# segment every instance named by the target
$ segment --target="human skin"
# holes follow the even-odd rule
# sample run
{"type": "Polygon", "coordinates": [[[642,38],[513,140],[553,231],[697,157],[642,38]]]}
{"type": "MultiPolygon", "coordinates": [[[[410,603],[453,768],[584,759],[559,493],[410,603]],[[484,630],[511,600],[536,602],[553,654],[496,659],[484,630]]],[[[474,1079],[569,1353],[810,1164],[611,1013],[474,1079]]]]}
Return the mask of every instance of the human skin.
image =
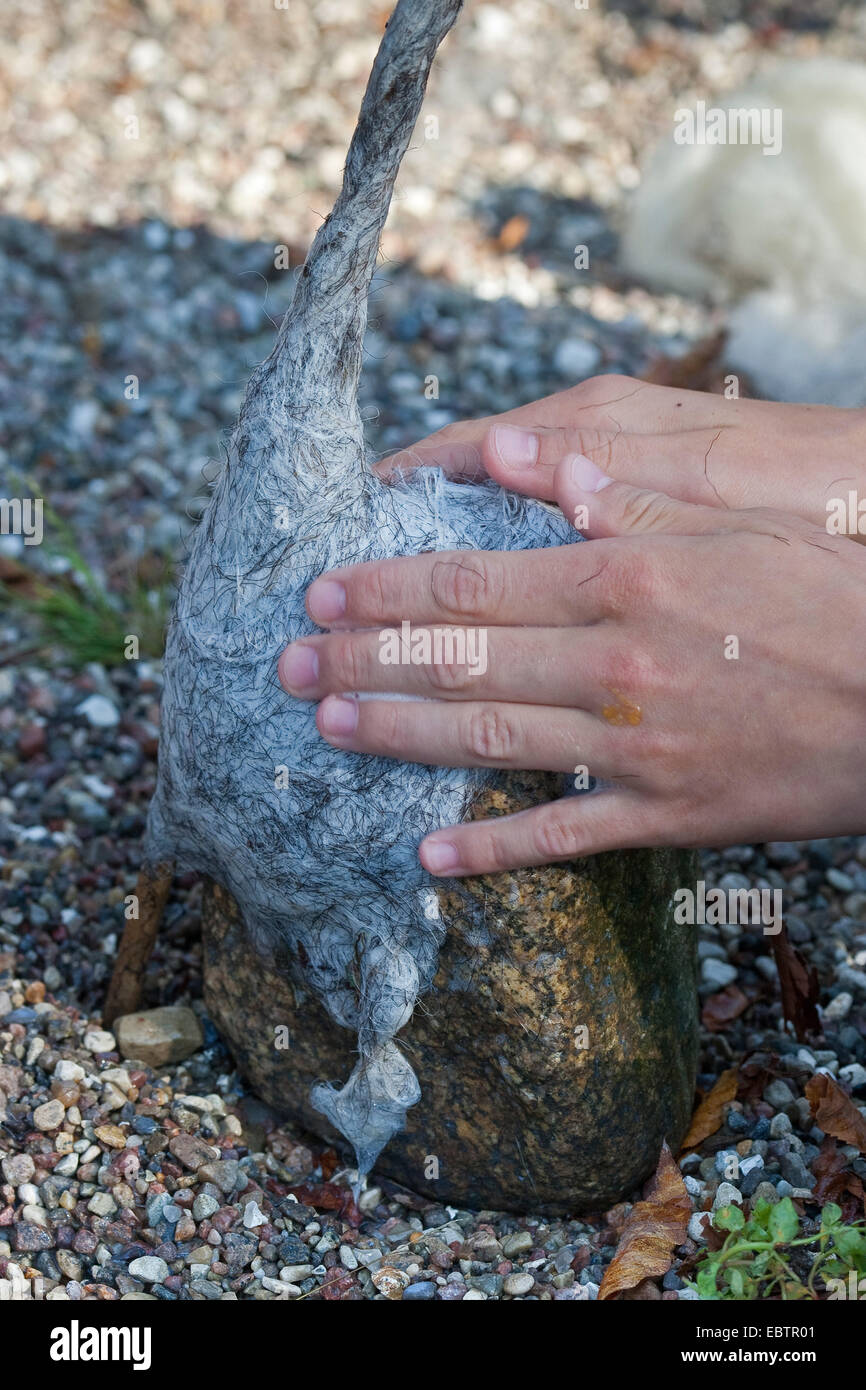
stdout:
{"type": "Polygon", "coordinates": [[[659,490],[678,500],[737,509],[770,506],[825,526],[828,499],[856,491],[866,498],[866,411],[726,398],[713,394],[652,385],[633,378],[611,375],[592,378],[570,389],[494,417],[455,423],[376,465],[381,476],[420,466],[439,466],[451,476],[471,480],[489,476],[511,490],[554,501],[553,476],[556,465],[571,452],[588,456],[610,476],[637,487],[659,490]],[[495,428],[514,425],[535,444],[534,464],[511,464],[495,428]]]}
{"type": "Polygon", "coordinates": [[[476,874],[568,859],[621,847],[711,845],[856,833],[866,829],[866,549],[826,529],[826,500],[862,487],[864,422],[860,412],[734,401],[607,376],[495,419],[456,425],[384,464],[389,469],[438,464],[457,477],[491,476],[513,490],[558,503],[590,543],[528,552],[453,552],[392,559],[331,571],[307,590],[307,613],[326,633],[294,642],[280,658],[280,681],[294,695],[320,702],[316,726],[334,747],[437,765],[532,769],[567,773],[584,766],[601,787],[508,816],[439,830],[421,842],[420,860],[433,875],[476,874]],[[471,676],[465,664],[383,665],[378,629],[410,625],[487,628],[487,670],[471,676]],[[426,702],[350,699],[345,691],[420,694],[426,702]],[[528,440],[496,434],[503,423],[532,431],[528,440]],[[503,443],[523,449],[523,466],[508,465],[503,443]]]}

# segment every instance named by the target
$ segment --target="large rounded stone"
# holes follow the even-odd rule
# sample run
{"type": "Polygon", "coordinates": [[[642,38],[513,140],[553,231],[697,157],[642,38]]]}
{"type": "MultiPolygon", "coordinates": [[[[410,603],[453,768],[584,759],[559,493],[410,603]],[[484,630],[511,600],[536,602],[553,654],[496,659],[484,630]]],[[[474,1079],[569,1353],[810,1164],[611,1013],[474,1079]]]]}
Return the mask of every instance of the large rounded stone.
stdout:
{"type": "MultiPolygon", "coordinates": [[[[629,1194],[654,1168],[664,1138],[675,1149],[687,1128],[692,1107],[697,1049],[697,971],[695,930],[672,922],[673,889],[694,882],[693,856],[681,851],[628,851],[561,865],[475,878],[438,894],[447,932],[433,989],[422,997],[398,1040],[421,1081],[421,1101],[409,1111],[406,1130],[393,1138],[377,1161],[376,1172],[450,1204],[523,1211],[574,1212],[602,1209],[629,1194]]],[[[204,894],[205,998],[211,1017],[227,1039],[252,1087],[277,1111],[333,1143],[342,1143],[308,1098],[317,1080],[344,1081],[356,1061],[354,1036],[335,1025],[303,983],[296,961],[262,958],[249,943],[234,899],[211,883],[204,894]]],[[[554,794],[557,785],[544,776],[515,776],[480,800],[475,815],[503,814],[554,794]]]]}

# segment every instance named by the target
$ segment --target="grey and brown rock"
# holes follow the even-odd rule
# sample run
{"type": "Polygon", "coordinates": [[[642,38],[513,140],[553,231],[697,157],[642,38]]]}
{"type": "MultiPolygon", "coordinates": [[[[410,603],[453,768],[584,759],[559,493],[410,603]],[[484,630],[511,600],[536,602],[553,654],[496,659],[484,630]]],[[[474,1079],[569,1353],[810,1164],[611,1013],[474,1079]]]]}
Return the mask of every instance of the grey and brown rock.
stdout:
{"type": "Polygon", "coordinates": [[[183,1060],[198,1050],[203,1044],[203,1035],[200,1023],[191,1009],[181,1006],[166,1006],[124,1015],[115,1019],[114,1024],[118,1047],[122,1056],[155,1067],[183,1060]]]}
{"type": "MultiPolygon", "coordinates": [[[[693,876],[690,854],[668,850],[616,852],[574,863],[482,877],[438,890],[447,932],[433,989],[421,999],[399,1039],[419,1077],[422,1095],[406,1125],[381,1154],[375,1171],[444,1202],[475,1207],[572,1212],[599,1210],[627,1195],[653,1170],[664,1138],[675,1149],[686,1130],[692,1105],[697,1048],[696,942],[693,928],[673,924],[670,904],[673,891],[693,876]]],[[[206,1004],[254,1088],[276,1110],[333,1142],[341,1142],[308,1100],[313,1082],[344,1077],[352,1068],[355,1038],[332,1022],[288,959],[268,961],[254,952],[230,895],[210,884],[204,902],[206,1004]],[[288,1029],[289,1048],[275,1046],[279,1029],[288,1029]]],[[[487,792],[477,805],[476,815],[506,813],[553,794],[551,778],[511,776],[503,789],[487,792]]]]}

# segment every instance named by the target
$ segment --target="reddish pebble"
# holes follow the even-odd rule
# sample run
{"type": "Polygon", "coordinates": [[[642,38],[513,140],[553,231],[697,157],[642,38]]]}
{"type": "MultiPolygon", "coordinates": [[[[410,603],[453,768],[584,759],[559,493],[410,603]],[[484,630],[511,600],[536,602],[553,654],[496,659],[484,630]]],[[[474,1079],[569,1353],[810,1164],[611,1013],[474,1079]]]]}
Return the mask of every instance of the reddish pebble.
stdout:
{"type": "Polygon", "coordinates": [[[350,1275],[327,1283],[322,1286],[322,1297],[328,1301],[340,1301],[351,1291],[354,1286],[354,1281],[350,1275]]]}
{"type": "Polygon", "coordinates": [[[229,1231],[232,1227],[241,1220],[240,1213],[233,1208],[222,1208],[213,1214],[210,1219],[211,1227],[222,1233],[229,1231]]]}
{"type": "Polygon", "coordinates": [[[34,757],[45,750],[46,742],[46,731],[42,725],[32,724],[24,726],[20,731],[18,738],[18,747],[21,757],[26,760],[34,757]]]}
{"type": "Polygon", "coordinates": [[[462,1300],[467,1290],[464,1284],[449,1283],[439,1288],[437,1298],[443,1301],[455,1301],[462,1300]]]}

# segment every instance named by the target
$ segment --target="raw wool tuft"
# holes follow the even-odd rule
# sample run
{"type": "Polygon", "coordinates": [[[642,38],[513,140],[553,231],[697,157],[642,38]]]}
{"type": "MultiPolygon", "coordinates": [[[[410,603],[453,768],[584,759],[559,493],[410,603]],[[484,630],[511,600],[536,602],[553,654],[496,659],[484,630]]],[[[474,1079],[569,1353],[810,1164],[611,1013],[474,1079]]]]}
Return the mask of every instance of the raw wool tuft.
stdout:
{"type": "Polygon", "coordinates": [[[337,752],[316,731],[314,705],[286,696],[277,679],[277,659],[287,643],[316,630],[304,611],[304,591],[319,573],[340,565],[427,550],[520,549],[574,542],[580,538],[558,511],[487,484],[455,484],[437,470],[423,470],[390,488],[368,471],[356,396],[369,281],[396,171],[416,120],[433,53],[458,12],[459,0],[400,0],[377,57],[346,167],[346,183],[333,213],[317,235],[271,357],[254,372],[212,501],[195,534],[167,644],[158,783],[148,825],[147,862],[173,861],[211,876],[234,895],[256,948],[276,949],[303,963],[303,978],[337,1023],[357,1033],[359,1061],[342,1088],[323,1082],[313,1092],[314,1103],[353,1145],[362,1177],[420,1096],[416,1076],[394,1040],[433,977],[443,932],[433,882],[418,863],[417,844],[429,831],[462,819],[489,776],[470,769],[443,769],[337,752]]]}
{"type": "Polygon", "coordinates": [[[758,144],[677,145],[669,134],[650,160],[628,214],[622,245],[622,261],[629,271],[659,287],[730,303],[727,361],[750,377],[762,395],[784,400],[855,406],[866,404],[866,83],[862,67],[827,57],[802,61],[784,60],[770,66],[745,89],[706,104],[712,108],[780,112],[781,151],[765,155],[758,144]]]}

